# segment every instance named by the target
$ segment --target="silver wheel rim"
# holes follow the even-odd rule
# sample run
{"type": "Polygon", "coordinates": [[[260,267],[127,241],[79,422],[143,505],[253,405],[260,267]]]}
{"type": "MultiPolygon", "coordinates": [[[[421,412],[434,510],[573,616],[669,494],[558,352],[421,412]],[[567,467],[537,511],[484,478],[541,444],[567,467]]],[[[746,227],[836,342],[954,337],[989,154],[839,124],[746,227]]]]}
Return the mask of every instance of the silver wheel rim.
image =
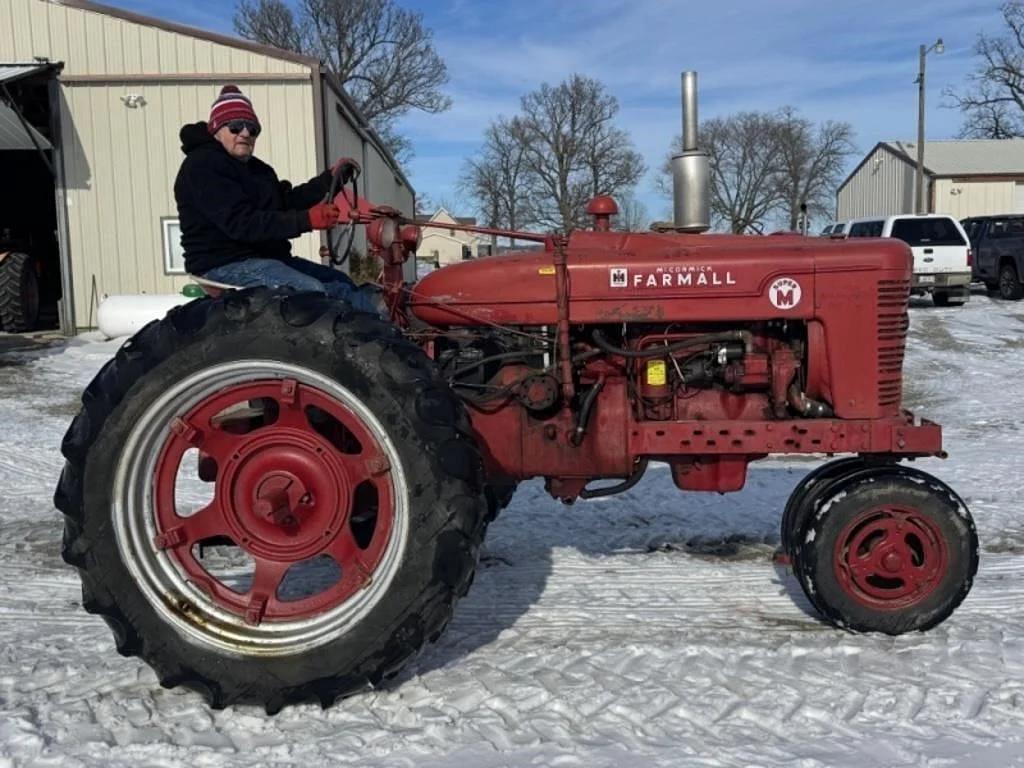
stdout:
{"type": "Polygon", "coordinates": [[[380,421],[353,393],[338,382],[309,369],[278,361],[249,359],[208,367],[187,377],[151,403],[135,423],[121,451],[113,482],[112,519],[119,552],[137,586],[157,613],[184,638],[199,645],[246,656],[287,656],[315,649],[347,633],[364,619],[386,595],[401,564],[409,534],[408,487],[399,453],[380,421]],[[152,545],[156,534],[153,483],[157,461],[173,421],[216,392],[247,381],[287,378],[316,388],[343,404],[360,418],[390,460],[395,520],[385,552],[370,584],[347,601],[316,616],[299,620],[267,622],[254,626],[215,603],[189,579],[172,556],[152,545]]]}

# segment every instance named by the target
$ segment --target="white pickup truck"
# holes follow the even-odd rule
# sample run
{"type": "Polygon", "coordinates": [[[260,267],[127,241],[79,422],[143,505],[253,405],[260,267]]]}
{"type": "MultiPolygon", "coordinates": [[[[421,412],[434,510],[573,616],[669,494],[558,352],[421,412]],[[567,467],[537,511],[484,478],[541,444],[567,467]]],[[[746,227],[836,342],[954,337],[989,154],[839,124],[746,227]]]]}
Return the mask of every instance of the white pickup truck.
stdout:
{"type": "Polygon", "coordinates": [[[846,237],[894,237],[902,240],[910,246],[914,256],[912,292],[920,294],[931,293],[936,306],[962,305],[969,299],[972,253],[966,233],[958,221],[948,215],[930,214],[907,215],[857,219],[847,222],[846,237]]]}

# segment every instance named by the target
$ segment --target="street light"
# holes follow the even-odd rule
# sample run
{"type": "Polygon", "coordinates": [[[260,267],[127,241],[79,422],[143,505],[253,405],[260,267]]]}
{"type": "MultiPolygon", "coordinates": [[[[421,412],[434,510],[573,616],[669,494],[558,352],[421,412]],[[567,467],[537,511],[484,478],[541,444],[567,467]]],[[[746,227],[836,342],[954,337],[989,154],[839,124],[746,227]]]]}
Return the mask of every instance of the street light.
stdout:
{"type": "Polygon", "coordinates": [[[921,45],[919,51],[919,73],[916,82],[919,86],[918,144],[917,149],[916,188],[915,207],[916,213],[926,213],[923,196],[925,124],[925,64],[927,54],[933,51],[941,55],[944,51],[944,44],[941,37],[932,46],[921,45]]]}

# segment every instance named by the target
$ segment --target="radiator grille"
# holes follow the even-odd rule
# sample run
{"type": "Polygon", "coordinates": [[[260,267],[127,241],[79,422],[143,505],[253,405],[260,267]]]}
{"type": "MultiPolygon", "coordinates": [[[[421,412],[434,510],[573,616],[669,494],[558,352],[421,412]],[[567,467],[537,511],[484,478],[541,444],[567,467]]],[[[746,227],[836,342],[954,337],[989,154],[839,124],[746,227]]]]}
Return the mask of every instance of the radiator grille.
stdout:
{"type": "Polygon", "coordinates": [[[877,346],[878,362],[878,402],[880,407],[887,408],[899,407],[902,399],[902,369],[907,332],[909,326],[908,307],[910,283],[906,280],[881,280],[878,284],[877,346]]]}

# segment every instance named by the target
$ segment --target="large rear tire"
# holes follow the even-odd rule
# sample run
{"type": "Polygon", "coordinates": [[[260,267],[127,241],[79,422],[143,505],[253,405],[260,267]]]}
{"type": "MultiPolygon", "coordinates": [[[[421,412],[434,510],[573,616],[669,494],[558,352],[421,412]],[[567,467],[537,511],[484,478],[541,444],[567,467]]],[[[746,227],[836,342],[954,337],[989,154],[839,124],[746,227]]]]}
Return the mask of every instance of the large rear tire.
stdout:
{"type": "Polygon", "coordinates": [[[11,252],[0,263],[0,325],[6,332],[21,332],[33,330],[38,322],[40,303],[40,287],[35,263],[29,254],[18,252],[11,252]]]}
{"type": "Polygon", "coordinates": [[[394,674],[429,641],[437,640],[472,580],[486,524],[481,464],[464,410],[423,352],[387,323],[319,294],[298,294],[256,289],[188,303],[140,331],[92,381],[62,447],[67,462],[54,501],[66,517],[63,558],[80,570],[84,608],[105,618],[123,655],[137,655],[154,668],[163,686],[183,685],[203,692],[214,708],[238,702],[261,703],[272,713],[291,701],[319,700],[324,706],[394,674]],[[217,464],[212,497],[193,514],[179,485],[197,450],[217,464]],[[232,542],[248,573],[215,570],[203,557],[203,542],[209,547],[232,542]]]}

